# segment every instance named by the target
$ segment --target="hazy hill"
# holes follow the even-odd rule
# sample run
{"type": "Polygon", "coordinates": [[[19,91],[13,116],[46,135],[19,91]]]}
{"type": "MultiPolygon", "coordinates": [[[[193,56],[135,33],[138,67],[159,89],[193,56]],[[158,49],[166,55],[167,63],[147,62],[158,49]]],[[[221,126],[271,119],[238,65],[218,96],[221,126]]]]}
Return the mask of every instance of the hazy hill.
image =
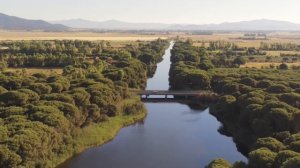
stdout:
{"type": "Polygon", "coordinates": [[[48,31],[65,31],[69,29],[69,28],[63,25],[57,24],[52,24],[42,20],[33,20],[25,19],[0,13],[0,29],[9,30],[24,30],[31,31],[35,30],[48,31]]]}
{"type": "Polygon", "coordinates": [[[229,22],[218,24],[205,24],[201,25],[191,24],[173,24],[151,23],[132,23],[119,21],[115,20],[111,20],[100,22],[86,20],[80,19],[75,19],[71,20],[67,20],[55,21],[51,23],[62,24],[70,27],[77,28],[89,28],[93,29],[114,30],[284,30],[293,30],[291,31],[300,30],[300,24],[297,24],[285,21],[270,20],[266,19],[246,21],[236,22],[229,22]]]}
{"type": "Polygon", "coordinates": [[[68,26],[68,27],[84,29],[84,28],[89,29],[93,29],[112,30],[155,30],[166,29],[171,25],[166,24],[156,23],[132,23],[115,20],[109,20],[101,22],[92,21],[81,19],[70,19],[72,20],[67,20],[53,21],[50,23],[61,24],[68,26]]]}
{"type": "Polygon", "coordinates": [[[205,24],[201,25],[191,24],[174,24],[152,23],[132,23],[115,20],[111,20],[100,22],[81,19],[63,20],[58,21],[54,21],[50,23],[42,20],[33,20],[25,19],[13,16],[10,16],[0,13],[0,29],[13,30],[26,30],[33,31],[31,30],[52,31],[65,31],[70,30],[70,28],[88,29],[111,30],[207,30],[211,31],[216,30],[233,30],[244,31],[266,30],[289,31],[300,31],[300,24],[284,21],[270,20],[266,19],[246,21],[236,22],[227,22],[219,24],[205,24]]]}
{"type": "Polygon", "coordinates": [[[169,28],[174,29],[197,30],[284,30],[292,30],[290,31],[300,30],[300,24],[297,24],[285,21],[270,20],[266,19],[263,19],[259,20],[244,21],[238,22],[227,22],[219,24],[215,24],[197,25],[174,25],[169,28]]]}

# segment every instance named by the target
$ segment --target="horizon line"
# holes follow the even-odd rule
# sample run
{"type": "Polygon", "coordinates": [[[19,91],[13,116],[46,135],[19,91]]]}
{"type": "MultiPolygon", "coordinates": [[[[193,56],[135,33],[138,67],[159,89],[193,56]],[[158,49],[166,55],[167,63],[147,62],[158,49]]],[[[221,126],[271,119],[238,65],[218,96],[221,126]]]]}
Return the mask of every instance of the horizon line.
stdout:
{"type": "Polygon", "coordinates": [[[176,25],[215,25],[229,23],[247,22],[252,21],[260,21],[264,20],[269,21],[276,21],[287,22],[295,24],[300,24],[300,21],[299,23],[286,20],[278,19],[262,18],[252,19],[248,19],[236,21],[224,21],[220,22],[202,23],[175,23],[157,22],[141,22],[133,21],[135,22],[129,21],[118,19],[112,19],[98,20],[79,18],[69,18],[71,19],[67,19],[49,20],[43,20],[51,23],[52,22],[66,21],[77,20],[87,21],[94,22],[101,22],[114,21],[127,23],[140,24],[159,24],[176,25]]]}
{"type": "Polygon", "coordinates": [[[202,23],[175,23],[157,22],[147,22],[129,21],[120,19],[116,19],[112,18],[113,19],[97,20],[90,19],[80,18],[60,19],[52,20],[40,18],[38,19],[28,18],[20,16],[13,15],[0,12],[0,14],[8,15],[9,16],[16,17],[29,20],[42,20],[48,22],[55,22],[62,21],[77,20],[81,20],[93,22],[100,22],[113,21],[117,21],[122,22],[129,23],[152,24],[159,24],[178,25],[215,25],[227,23],[248,22],[246,21],[250,21],[264,20],[275,21],[280,21],[287,22],[295,24],[300,24],[300,21],[299,23],[291,21],[281,19],[265,18],[248,19],[235,21],[224,21],[220,22],[202,23]]]}

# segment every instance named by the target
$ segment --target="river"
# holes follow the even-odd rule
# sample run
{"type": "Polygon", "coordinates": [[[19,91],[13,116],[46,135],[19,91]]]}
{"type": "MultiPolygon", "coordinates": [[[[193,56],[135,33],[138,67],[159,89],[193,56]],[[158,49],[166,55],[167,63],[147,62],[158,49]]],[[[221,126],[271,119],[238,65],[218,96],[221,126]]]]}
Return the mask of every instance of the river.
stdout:
{"type": "MultiPolygon", "coordinates": [[[[232,163],[241,160],[247,160],[238,150],[232,139],[219,133],[218,129],[221,125],[213,116],[209,114],[209,109],[203,110],[194,110],[189,108],[189,106],[177,103],[145,103],[148,113],[144,121],[122,129],[113,141],[99,147],[91,148],[67,161],[63,166],[65,168],[202,168],[215,158],[224,158],[232,163]]],[[[170,65],[170,51],[174,45],[173,41],[168,49],[167,49],[162,62],[158,64],[158,67],[154,77],[148,80],[147,85],[147,90],[167,90],[169,87],[168,76],[170,65]]]]}

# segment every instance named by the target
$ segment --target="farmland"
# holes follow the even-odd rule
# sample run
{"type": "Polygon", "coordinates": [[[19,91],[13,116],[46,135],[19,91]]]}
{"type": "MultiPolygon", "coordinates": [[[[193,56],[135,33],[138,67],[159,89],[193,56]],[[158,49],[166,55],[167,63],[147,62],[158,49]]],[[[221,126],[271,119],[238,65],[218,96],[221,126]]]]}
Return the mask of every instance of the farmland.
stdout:
{"type": "Polygon", "coordinates": [[[0,31],[0,41],[11,40],[15,41],[16,40],[81,40],[98,41],[102,40],[109,41],[118,41],[122,42],[127,41],[135,41],[139,40],[146,41],[151,41],[161,37],[163,39],[167,37],[164,35],[147,35],[128,33],[108,33],[86,32],[23,32],[17,31],[19,32],[9,31],[0,31]]]}

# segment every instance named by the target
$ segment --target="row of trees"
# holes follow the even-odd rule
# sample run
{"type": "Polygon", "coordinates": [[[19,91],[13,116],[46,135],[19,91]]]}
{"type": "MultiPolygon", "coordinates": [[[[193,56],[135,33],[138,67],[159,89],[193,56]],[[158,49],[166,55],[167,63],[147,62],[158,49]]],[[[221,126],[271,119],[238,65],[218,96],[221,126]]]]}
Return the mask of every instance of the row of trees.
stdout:
{"type": "Polygon", "coordinates": [[[300,51],[300,46],[299,44],[291,43],[271,43],[261,42],[260,47],[260,49],[264,50],[281,51],[300,51]]]}
{"type": "Polygon", "coordinates": [[[76,56],[81,55],[98,55],[102,53],[102,51],[106,49],[111,47],[110,43],[106,41],[96,42],[89,41],[73,40],[55,40],[51,41],[8,41],[10,42],[5,41],[0,43],[0,46],[3,46],[8,48],[4,50],[0,50],[0,55],[6,54],[10,54],[14,55],[20,53],[22,53],[26,55],[45,54],[59,55],[64,54],[76,56]]]}
{"type": "Polygon", "coordinates": [[[83,57],[74,57],[69,55],[63,54],[65,55],[57,55],[41,54],[29,55],[19,54],[17,55],[5,55],[0,58],[2,61],[6,63],[8,67],[60,67],[62,68],[69,65],[75,65],[79,64],[85,60],[85,58],[83,57]]]}

